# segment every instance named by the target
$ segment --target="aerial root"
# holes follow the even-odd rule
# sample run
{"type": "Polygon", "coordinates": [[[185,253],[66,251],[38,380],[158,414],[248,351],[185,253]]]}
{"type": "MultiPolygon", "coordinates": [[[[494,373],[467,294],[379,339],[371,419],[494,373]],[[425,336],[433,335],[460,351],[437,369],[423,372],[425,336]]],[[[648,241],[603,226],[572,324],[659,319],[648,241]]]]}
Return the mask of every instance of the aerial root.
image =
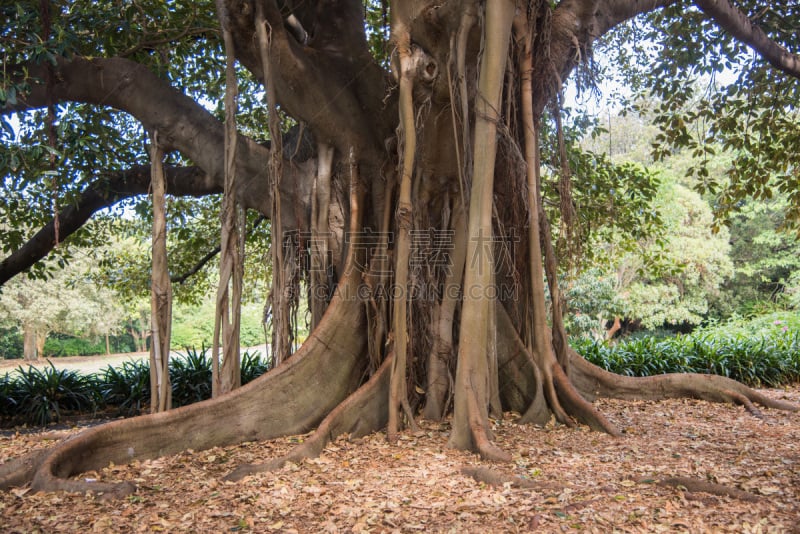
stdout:
{"type": "Polygon", "coordinates": [[[348,397],[329,413],[316,429],[307,439],[284,456],[259,464],[247,464],[239,466],[224,478],[229,481],[238,481],[253,474],[278,470],[288,463],[294,463],[319,456],[329,442],[346,433],[354,438],[363,436],[385,427],[388,415],[389,378],[393,355],[390,354],[370,380],[348,397]]]}
{"type": "Polygon", "coordinates": [[[524,424],[545,425],[549,420],[552,412],[548,406],[543,390],[542,374],[535,362],[531,361],[530,366],[536,386],[536,390],[530,403],[524,412],[519,422],[524,424]]]}
{"type": "Polygon", "coordinates": [[[554,365],[543,373],[543,385],[546,400],[557,421],[569,427],[574,427],[575,424],[561,404],[555,385],[555,380],[553,376],[553,369],[558,368],[558,365],[554,365]]]}

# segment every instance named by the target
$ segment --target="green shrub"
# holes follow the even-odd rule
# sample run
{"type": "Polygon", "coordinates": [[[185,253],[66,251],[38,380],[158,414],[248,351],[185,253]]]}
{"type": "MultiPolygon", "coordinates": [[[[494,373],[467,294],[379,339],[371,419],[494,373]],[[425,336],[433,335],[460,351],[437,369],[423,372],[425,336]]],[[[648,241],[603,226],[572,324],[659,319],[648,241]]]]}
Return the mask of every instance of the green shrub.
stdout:
{"type": "Polygon", "coordinates": [[[89,355],[105,354],[106,350],[104,341],[95,341],[69,336],[56,334],[47,337],[44,347],[44,355],[50,357],[59,357],[89,355]]]}
{"type": "Polygon", "coordinates": [[[207,399],[211,397],[211,380],[212,376],[211,361],[207,349],[204,345],[200,351],[193,347],[185,347],[185,354],[179,354],[174,357],[170,358],[169,369],[172,388],[172,404],[174,408],[207,399]]]}
{"type": "Polygon", "coordinates": [[[242,355],[241,362],[241,383],[243,385],[257,378],[268,371],[271,367],[269,359],[262,357],[260,350],[252,353],[247,351],[242,355]]]}
{"type": "Polygon", "coordinates": [[[16,410],[18,394],[16,386],[16,381],[6,372],[0,379],[0,417],[10,417],[14,415],[16,410]]]}
{"type": "Polygon", "coordinates": [[[142,360],[131,360],[123,362],[119,367],[107,366],[100,376],[100,390],[106,405],[117,407],[119,414],[127,416],[138,415],[149,401],[150,397],[150,367],[149,362],[142,360]]]}
{"type": "MultiPolygon", "coordinates": [[[[104,336],[91,339],[87,339],[61,334],[53,334],[47,338],[44,348],[44,354],[49,357],[83,356],[92,355],[106,354],[107,350],[104,336]]],[[[118,336],[111,336],[109,342],[111,353],[123,353],[132,352],[134,344],[132,338],[129,334],[118,336]]]]}
{"type": "Polygon", "coordinates": [[[736,319],[724,324],[709,325],[688,335],[661,339],[642,337],[622,341],[613,345],[589,340],[579,340],[572,343],[577,350],[593,363],[612,372],[632,376],[647,376],[655,374],[689,372],[726,376],[752,386],[776,386],[800,380],[800,319],[794,314],[772,314],[750,320],[736,319]]]}
{"type": "Polygon", "coordinates": [[[23,336],[15,329],[8,329],[0,328],[0,359],[18,359],[23,357],[23,336]]]}
{"type": "Polygon", "coordinates": [[[26,369],[19,367],[17,376],[13,379],[17,405],[17,414],[27,422],[44,426],[49,423],[59,421],[64,411],[85,412],[95,412],[102,404],[102,397],[97,379],[92,375],[84,376],[75,371],[57,368],[49,361],[50,366],[41,369],[31,366],[26,369]]]}

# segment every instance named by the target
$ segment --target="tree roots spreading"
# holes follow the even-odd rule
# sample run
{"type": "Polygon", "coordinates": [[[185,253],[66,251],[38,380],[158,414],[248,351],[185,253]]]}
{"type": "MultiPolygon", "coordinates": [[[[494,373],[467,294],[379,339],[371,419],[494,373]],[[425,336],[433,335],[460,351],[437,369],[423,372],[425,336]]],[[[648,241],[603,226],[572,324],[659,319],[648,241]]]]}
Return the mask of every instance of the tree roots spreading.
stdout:
{"type": "Polygon", "coordinates": [[[386,427],[388,416],[389,380],[393,356],[389,355],[370,380],[330,412],[311,435],[301,444],[284,456],[262,464],[242,465],[226,476],[226,480],[237,481],[255,473],[278,470],[288,462],[296,463],[302,460],[318,456],[329,442],[344,434],[349,434],[351,438],[359,438],[386,427]]]}
{"type": "Polygon", "coordinates": [[[734,380],[723,376],[690,373],[678,374],[668,374],[646,377],[627,377],[608,372],[590,363],[575,352],[571,350],[571,359],[574,366],[571,381],[584,398],[591,401],[598,397],[614,398],[632,400],[659,400],[671,398],[693,398],[713,402],[730,403],[742,405],[752,414],[760,417],[761,413],[755,404],[768,408],[795,412],[800,410],[800,406],[787,402],[773,399],[734,380]]]}
{"type": "MultiPolygon", "coordinates": [[[[556,362],[549,362],[550,369],[542,369],[517,334],[510,318],[502,306],[497,305],[498,361],[503,386],[501,390],[505,407],[523,413],[523,422],[544,422],[554,413],[559,420],[547,391],[550,386],[555,390],[558,402],[568,414],[594,429],[618,436],[620,431],[589,403],[599,397],[633,400],[660,400],[670,398],[692,398],[714,402],[740,404],[756,417],[762,415],[756,404],[769,408],[795,412],[800,410],[800,406],[771,398],[730,378],[715,375],[693,374],[669,374],[647,377],[627,377],[608,372],[592,364],[570,348],[570,377],[566,376],[556,362]]],[[[566,424],[570,421],[559,421],[566,424]]]]}
{"type": "MultiPolygon", "coordinates": [[[[98,492],[105,498],[125,496],[136,490],[132,482],[112,483],[91,482],[69,478],[83,472],[103,468],[111,462],[118,464],[175,453],[187,449],[201,450],[212,447],[303,433],[319,425],[305,442],[285,456],[262,464],[241,466],[226,477],[235,481],[253,473],[277,469],[287,463],[319,455],[329,441],[347,432],[356,438],[386,427],[388,414],[389,382],[393,358],[390,354],[369,381],[356,390],[366,368],[364,335],[345,335],[341,332],[363,332],[363,306],[354,295],[342,295],[354,286],[350,275],[318,327],[296,356],[255,382],[215,399],[170,411],[113,422],[90,429],[42,451],[38,451],[0,466],[0,489],[31,483],[32,489],[41,491],[98,492]]],[[[772,399],[727,377],[688,374],[635,378],[610,374],[572,353],[571,377],[567,377],[556,364],[546,374],[517,337],[507,313],[498,305],[498,359],[502,398],[505,408],[527,414],[528,422],[544,423],[552,416],[543,381],[546,376],[566,413],[593,428],[618,436],[616,429],[588,402],[599,396],[650,400],[684,397],[741,404],[752,412],[756,403],[769,408],[797,411],[797,405],[772,399]]],[[[511,457],[492,443],[490,433],[477,417],[469,418],[477,451],[491,461],[507,461],[511,457]]],[[[473,413],[479,413],[479,406],[469,407],[473,413]]],[[[740,499],[748,496],[730,495],[740,499]]]]}
{"type": "Polygon", "coordinates": [[[136,489],[131,483],[111,484],[73,480],[68,478],[82,472],[106,467],[110,463],[120,464],[176,453],[187,449],[200,450],[248,441],[271,439],[280,436],[305,433],[314,427],[357,387],[364,373],[366,345],[363,336],[341,334],[361,331],[364,324],[363,305],[356,296],[356,285],[360,274],[354,269],[338,288],[338,292],[318,327],[290,360],[258,379],[228,394],[203,402],[165,412],[112,422],[89,429],[45,451],[0,466],[0,490],[30,482],[34,490],[46,491],[95,492],[110,496],[125,496],[136,489]]]}

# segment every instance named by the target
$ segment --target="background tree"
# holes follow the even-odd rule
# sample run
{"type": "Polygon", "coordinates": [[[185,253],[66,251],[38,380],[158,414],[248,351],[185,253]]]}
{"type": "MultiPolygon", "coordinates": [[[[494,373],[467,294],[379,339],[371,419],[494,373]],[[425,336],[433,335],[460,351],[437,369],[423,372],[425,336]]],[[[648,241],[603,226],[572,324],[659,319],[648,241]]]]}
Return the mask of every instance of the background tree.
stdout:
{"type": "MultiPolygon", "coordinates": [[[[63,477],[112,462],[300,432],[318,424],[317,430],[288,460],[316,454],[330,437],[346,431],[357,435],[387,426],[392,439],[430,398],[453,399],[451,444],[496,460],[509,457],[492,442],[490,415],[502,409],[518,410],[526,422],[584,423],[615,435],[620,432],[589,401],[598,395],[648,399],[687,395],[718,401],[796,409],[720,376],[670,375],[640,379],[610,375],[589,364],[566,345],[557,277],[558,255],[578,253],[574,191],[593,180],[592,165],[571,168],[572,141],[565,131],[561,104],[563,84],[572,74],[580,85],[590,79],[592,50],[603,39],[620,39],[611,58],[627,67],[626,76],[662,101],[655,120],[664,130],[657,155],[687,147],[700,159],[710,152],[710,138],[736,151],[727,189],[721,195],[722,214],[746,193],[765,194],[768,176],[789,198],[789,215],[800,203],[796,154],[771,157],[797,139],[797,116],[785,113],[797,100],[800,60],[789,48],[800,14],[783,5],[763,13],[755,2],[650,0],[476,1],[402,0],[389,4],[389,44],[378,41],[388,27],[365,29],[365,16],[378,6],[355,1],[316,3],[221,0],[218,24],[212,4],[201,2],[120,2],[99,6],[85,1],[5,4],[3,116],[17,112],[25,136],[4,155],[6,196],[2,208],[12,222],[26,219],[42,227],[34,234],[7,232],[1,235],[9,254],[0,264],[0,284],[30,267],[74,234],[96,210],[148,192],[150,174],[138,129],[115,130],[136,120],[171,153],[165,168],[167,189],[173,197],[222,193],[226,171],[224,123],[199,103],[220,101],[223,55],[218,25],[230,34],[242,81],[253,81],[251,103],[265,89],[268,106],[236,136],[236,201],[270,219],[273,281],[271,307],[274,341],[282,356],[293,349],[291,321],[301,286],[308,278],[310,239],[324,239],[324,291],[313,296],[327,309],[293,360],[247,386],[192,408],[102,425],[29,461],[13,462],[0,473],[2,486],[32,478],[34,488],[129,493],[131,485],[92,484],[63,477]],[[123,145],[115,157],[59,149],[59,133],[81,120],[91,123],[98,147],[113,138],[123,145]],[[695,112],[687,107],[695,79],[729,65],[739,78],[695,112]],[[450,327],[440,329],[454,340],[432,359],[434,310],[449,310],[455,301],[450,327]],[[444,258],[457,251],[464,256],[464,272],[451,277],[444,258]],[[426,377],[434,365],[451,379],[429,392],[426,377]],[[556,229],[547,214],[556,192],[561,221],[556,229]],[[755,98],[767,102],[769,113],[750,118],[755,98]],[[545,275],[555,311],[546,322],[545,275]],[[295,122],[288,133],[282,129],[284,113],[295,122]],[[37,210],[23,215],[20,199],[37,210]]],[[[611,214],[619,204],[609,188],[597,188],[592,197],[611,214]]],[[[694,171],[707,191],[716,188],[702,163],[694,171]]],[[[283,463],[284,457],[264,466],[242,467],[232,478],[283,463]]]]}
{"type": "Polygon", "coordinates": [[[117,302],[117,295],[109,288],[96,286],[87,274],[92,258],[80,255],[62,269],[53,271],[51,277],[44,279],[16,278],[4,286],[0,298],[0,317],[8,324],[13,324],[24,336],[24,359],[35,360],[43,357],[46,339],[51,332],[86,337],[102,336],[106,338],[106,347],[109,351],[109,336],[117,331],[122,311],[117,302]]]}

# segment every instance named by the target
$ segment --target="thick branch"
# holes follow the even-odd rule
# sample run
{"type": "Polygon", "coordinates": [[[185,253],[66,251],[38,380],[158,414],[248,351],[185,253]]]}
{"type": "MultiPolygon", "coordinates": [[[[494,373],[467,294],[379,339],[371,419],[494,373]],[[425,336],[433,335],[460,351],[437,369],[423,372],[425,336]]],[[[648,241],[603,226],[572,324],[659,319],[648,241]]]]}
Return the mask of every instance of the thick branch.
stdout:
{"type": "MultiPolygon", "coordinates": [[[[102,176],[87,188],[76,201],[66,206],[58,215],[60,240],[64,239],[82,227],[85,222],[97,211],[109,207],[126,198],[147,193],[150,186],[150,166],[138,166],[129,170],[102,176]]],[[[0,286],[17,274],[29,268],[49,253],[55,245],[55,222],[53,220],[41,229],[27,242],[0,263],[0,286]]],[[[221,192],[221,187],[210,179],[204,172],[196,167],[169,167],[165,169],[169,194],[181,196],[199,196],[221,192]]]]}
{"type": "MultiPolygon", "coordinates": [[[[370,54],[363,28],[363,5],[355,0],[309,5],[298,3],[296,15],[311,36],[306,44],[300,43],[285,29],[283,15],[272,0],[260,0],[270,35],[270,64],[275,65],[270,76],[277,98],[276,103],[291,116],[309,125],[317,141],[334,146],[340,154],[348,154],[351,147],[358,153],[361,164],[368,163],[379,166],[385,157],[384,140],[393,135],[394,122],[385,118],[397,117],[393,99],[386,99],[386,79],[383,71],[370,54]]],[[[236,10],[231,0],[231,30],[234,35],[237,59],[258,78],[263,80],[263,68],[255,38],[252,8],[236,10]]]]}
{"type": "Polygon", "coordinates": [[[793,54],[768,37],[762,29],[751,22],[745,13],[740,10],[728,0],[696,0],[695,4],[722,28],[739,40],[745,43],[758,53],[771,64],[782,71],[796,78],[800,78],[800,56],[793,54]]]}
{"type": "MultiPolygon", "coordinates": [[[[59,101],[70,101],[109,106],[131,114],[149,131],[158,130],[166,151],[177,150],[190,159],[221,187],[223,180],[224,154],[224,125],[196,102],[169,85],[167,81],[156,76],[144,66],[129,60],[117,58],[105,59],[101,58],[91,59],[77,57],[71,60],[60,60],[54,74],[56,81],[52,88],[52,96],[59,101]]],[[[245,183],[239,188],[237,200],[245,207],[270,215],[271,193],[267,188],[259,188],[260,184],[268,182],[268,170],[266,164],[271,150],[239,134],[236,164],[238,174],[245,183]]],[[[0,109],[2,113],[27,110],[47,105],[46,87],[40,84],[32,84],[32,91],[16,105],[0,109]]],[[[44,79],[43,66],[29,66],[29,73],[32,79],[44,79]]]]}
{"type": "Polygon", "coordinates": [[[675,0],[607,0],[601,3],[595,16],[596,19],[594,37],[598,37],[604,34],[615,26],[639,15],[663,8],[675,3],[675,0]]]}
{"type": "Polygon", "coordinates": [[[636,16],[673,4],[676,0],[563,0],[553,12],[551,39],[546,45],[549,49],[551,62],[546,61],[538,62],[535,67],[534,80],[540,80],[534,87],[534,109],[536,115],[540,114],[544,107],[557,90],[562,81],[566,80],[574,68],[584,59],[583,54],[590,50],[594,41],[614,27],[636,16]],[[557,80],[553,82],[553,73],[559,74],[557,80]]]}
{"type": "MultiPolygon", "coordinates": [[[[55,73],[56,82],[52,88],[53,97],[62,101],[74,101],[111,106],[131,114],[150,131],[157,130],[164,143],[197,163],[199,169],[168,169],[168,193],[176,195],[203,195],[222,192],[224,133],[222,124],[201,106],[137,63],[122,59],[94,59],[76,58],[70,61],[60,60],[55,73]]],[[[73,206],[66,207],[59,215],[59,238],[63,239],[81,227],[93,213],[122,199],[147,192],[149,185],[149,167],[138,167],[97,181],[87,189],[73,206]]],[[[269,189],[267,162],[271,151],[240,134],[236,159],[237,174],[242,177],[236,191],[237,201],[244,207],[271,216],[272,193],[269,189]]],[[[283,227],[287,230],[301,228],[305,219],[302,215],[308,210],[311,184],[316,162],[311,160],[284,166],[281,194],[283,201],[295,208],[284,213],[283,227]]],[[[0,284],[32,265],[52,249],[55,237],[55,228],[52,222],[38,232],[32,240],[0,263],[0,284]]],[[[33,84],[31,93],[16,105],[0,109],[2,113],[21,111],[48,105],[45,86],[33,84]]],[[[42,67],[31,67],[30,74],[33,78],[43,78],[42,67]]]]}
{"type": "MultiPolygon", "coordinates": [[[[220,156],[223,143],[223,130],[220,122],[193,100],[172,87],[142,65],[132,61],[117,58],[105,59],[101,58],[89,59],[78,57],[70,61],[60,60],[55,70],[55,83],[52,88],[53,97],[60,101],[73,101],[110,106],[129,113],[139,120],[148,131],[158,130],[163,137],[165,149],[177,149],[194,161],[210,175],[221,175],[223,162],[220,156]]],[[[46,88],[40,84],[33,84],[31,93],[14,106],[2,110],[21,111],[46,105],[46,88]]],[[[32,78],[43,79],[43,68],[39,66],[28,66],[32,78]]]]}

